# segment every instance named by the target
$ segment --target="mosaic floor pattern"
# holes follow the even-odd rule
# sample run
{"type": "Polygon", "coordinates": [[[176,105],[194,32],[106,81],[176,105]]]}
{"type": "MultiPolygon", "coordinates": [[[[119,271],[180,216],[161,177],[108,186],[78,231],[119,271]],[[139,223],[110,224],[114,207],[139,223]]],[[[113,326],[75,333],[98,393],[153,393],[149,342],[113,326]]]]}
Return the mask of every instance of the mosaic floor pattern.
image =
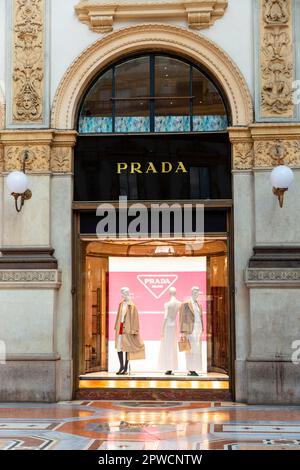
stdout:
{"type": "Polygon", "coordinates": [[[221,450],[300,450],[300,407],[248,406],[242,404],[214,402],[149,402],[73,401],[54,404],[0,404],[0,450],[108,450],[203,450],[208,449],[221,450]]]}

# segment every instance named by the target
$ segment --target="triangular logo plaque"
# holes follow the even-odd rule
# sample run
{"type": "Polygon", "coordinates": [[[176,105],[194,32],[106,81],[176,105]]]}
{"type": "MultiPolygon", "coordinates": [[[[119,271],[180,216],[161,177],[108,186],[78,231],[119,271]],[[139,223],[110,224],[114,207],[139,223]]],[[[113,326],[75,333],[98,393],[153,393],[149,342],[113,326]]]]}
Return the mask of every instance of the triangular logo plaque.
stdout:
{"type": "Polygon", "coordinates": [[[148,273],[150,274],[136,275],[138,280],[147,290],[151,295],[157,299],[161,298],[172,285],[177,281],[178,277],[177,275],[169,274],[152,274],[148,273]]]}

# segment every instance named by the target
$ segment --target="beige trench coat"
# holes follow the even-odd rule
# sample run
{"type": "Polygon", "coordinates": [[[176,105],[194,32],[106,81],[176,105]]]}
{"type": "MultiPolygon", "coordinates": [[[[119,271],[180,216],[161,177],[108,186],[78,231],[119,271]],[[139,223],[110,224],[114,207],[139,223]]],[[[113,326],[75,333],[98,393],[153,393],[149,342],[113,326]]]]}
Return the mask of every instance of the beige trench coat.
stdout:
{"type": "MultiPolygon", "coordinates": [[[[187,301],[182,303],[179,311],[180,325],[180,333],[185,335],[189,335],[192,334],[194,326],[194,319],[195,319],[193,307],[191,301],[187,301]]],[[[198,303],[200,313],[201,321],[203,321],[202,316],[202,309],[200,305],[198,303]]]]}
{"type": "MultiPolygon", "coordinates": [[[[122,338],[122,351],[129,353],[129,360],[145,359],[145,347],[143,342],[140,337],[139,332],[139,321],[138,312],[136,306],[131,302],[129,302],[126,311],[124,321],[123,333],[122,338]]],[[[123,300],[119,305],[117,316],[115,324],[115,346],[117,350],[117,347],[120,327],[122,310],[123,300]]]]}

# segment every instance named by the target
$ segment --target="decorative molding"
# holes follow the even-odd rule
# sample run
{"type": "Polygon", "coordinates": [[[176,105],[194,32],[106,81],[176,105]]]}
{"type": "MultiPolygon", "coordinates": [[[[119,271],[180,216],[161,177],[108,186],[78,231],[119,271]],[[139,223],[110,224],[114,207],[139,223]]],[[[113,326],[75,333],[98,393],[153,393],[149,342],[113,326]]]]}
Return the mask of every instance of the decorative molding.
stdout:
{"type": "Polygon", "coordinates": [[[254,164],[255,168],[268,168],[276,166],[279,164],[284,164],[290,166],[300,166],[300,140],[294,141],[290,141],[274,140],[272,141],[261,141],[255,142],[254,147],[254,164]]]}
{"type": "Polygon", "coordinates": [[[31,289],[35,288],[42,289],[44,288],[59,289],[61,285],[61,272],[57,270],[0,270],[0,289],[9,289],[7,288],[23,289],[27,288],[31,289]]]}
{"type": "Polygon", "coordinates": [[[245,282],[248,288],[275,287],[288,287],[286,288],[295,287],[300,288],[300,269],[286,268],[248,268],[245,272],[245,282]]]}
{"type": "Polygon", "coordinates": [[[55,147],[52,149],[51,160],[51,171],[54,173],[72,173],[73,167],[73,151],[71,147],[55,147]]]}
{"type": "Polygon", "coordinates": [[[73,148],[76,142],[77,132],[73,131],[66,131],[66,132],[50,130],[45,131],[37,130],[27,130],[22,130],[6,131],[0,132],[0,174],[21,169],[25,150],[29,150],[29,158],[26,164],[26,172],[30,174],[68,174],[72,173],[73,163],[73,148]]]}
{"type": "Polygon", "coordinates": [[[45,0],[13,0],[13,23],[12,76],[13,81],[12,86],[12,120],[13,124],[23,123],[43,123],[43,100],[45,81],[44,64],[45,34],[44,27],[45,5],[45,0]]]}
{"type": "Polygon", "coordinates": [[[233,146],[233,169],[236,170],[245,170],[250,169],[253,167],[254,157],[254,150],[253,143],[247,141],[245,142],[238,143],[233,146]]]}
{"type": "Polygon", "coordinates": [[[168,0],[164,1],[146,0],[81,0],[75,7],[76,14],[81,22],[88,25],[91,30],[97,33],[106,33],[112,31],[115,21],[124,21],[133,20],[142,21],[150,19],[155,20],[169,19],[185,20],[190,28],[199,30],[212,26],[216,20],[223,16],[228,5],[228,0],[168,0]]]}
{"type": "Polygon", "coordinates": [[[281,163],[293,167],[300,167],[300,125],[283,123],[273,124],[269,123],[265,124],[253,124],[247,128],[232,127],[228,129],[230,140],[233,145],[232,153],[233,157],[232,168],[235,170],[270,169],[281,163]]]}
{"type": "Polygon", "coordinates": [[[249,261],[248,268],[267,268],[269,269],[278,268],[286,269],[284,268],[295,268],[300,269],[300,246],[270,246],[261,245],[253,247],[253,254],[249,261]]]}
{"type": "Polygon", "coordinates": [[[260,0],[259,4],[260,8],[260,77],[261,84],[260,103],[260,112],[261,118],[294,118],[293,89],[294,69],[293,28],[293,0],[260,0]]]}
{"type": "Polygon", "coordinates": [[[230,107],[232,116],[232,125],[237,126],[247,126],[253,121],[253,107],[251,95],[244,77],[226,52],[205,36],[191,32],[186,29],[164,24],[148,24],[125,28],[107,35],[90,46],[77,57],[66,72],[56,92],[52,109],[52,127],[56,129],[74,129],[78,105],[84,91],[99,72],[111,62],[131,53],[153,49],[166,51],[187,57],[204,66],[222,86],[230,107]]]}
{"type": "Polygon", "coordinates": [[[32,173],[46,173],[50,171],[50,146],[42,146],[28,145],[24,147],[22,146],[13,146],[5,147],[4,156],[4,171],[9,172],[22,169],[24,153],[25,149],[29,151],[29,157],[26,163],[26,171],[32,173]]]}
{"type": "Polygon", "coordinates": [[[229,137],[232,144],[232,170],[251,170],[253,167],[254,161],[253,140],[251,134],[250,128],[237,127],[233,127],[228,129],[229,133],[229,137]]]}
{"type": "Polygon", "coordinates": [[[56,270],[58,266],[57,260],[54,256],[54,249],[50,247],[44,247],[46,248],[38,247],[23,247],[19,248],[7,247],[5,248],[1,248],[0,255],[0,270],[9,269],[19,270],[20,269],[24,270],[33,269],[43,269],[43,270],[47,269],[56,270]]]}

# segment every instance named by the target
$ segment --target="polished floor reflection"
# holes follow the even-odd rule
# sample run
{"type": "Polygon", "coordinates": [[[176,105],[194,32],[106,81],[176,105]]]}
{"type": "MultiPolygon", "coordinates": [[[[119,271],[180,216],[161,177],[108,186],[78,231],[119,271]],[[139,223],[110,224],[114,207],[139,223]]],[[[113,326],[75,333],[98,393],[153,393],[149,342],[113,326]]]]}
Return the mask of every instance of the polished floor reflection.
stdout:
{"type": "Polygon", "coordinates": [[[26,450],[30,449],[51,450],[67,449],[104,450],[203,450],[207,449],[244,450],[300,450],[300,407],[248,406],[242,404],[214,402],[148,402],[74,401],[55,404],[0,404],[0,450],[26,450]]]}

